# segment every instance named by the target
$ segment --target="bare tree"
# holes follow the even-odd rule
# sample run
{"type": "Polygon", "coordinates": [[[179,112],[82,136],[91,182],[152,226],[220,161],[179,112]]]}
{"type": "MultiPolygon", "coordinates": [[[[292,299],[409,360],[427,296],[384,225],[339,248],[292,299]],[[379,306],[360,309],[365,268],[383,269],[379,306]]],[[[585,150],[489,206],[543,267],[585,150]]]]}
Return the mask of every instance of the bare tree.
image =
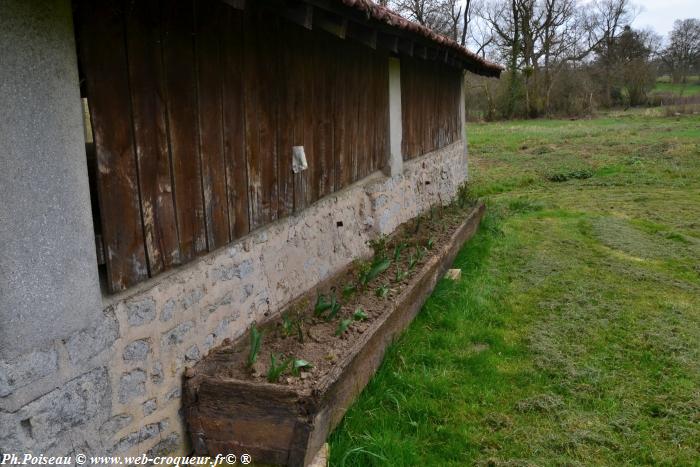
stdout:
{"type": "Polygon", "coordinates": [[[630,24],[634,18],[635,12],[629,0],[595,0],[592,5],[591,13],[588,19],[588,33],[589,41],[596,52],[603,89],[602,96],[604,104],[609,107],[612,102],[612,90],[613,70],[615,63],[615,42],[626,26],[630,24]]]}
{"type": "Polygon", "coordinates": [[[669,43],[662,55],[662,60],[671,73],[672,79],[674,83],[686,83],[689,74],[700,65],[700,20],[696,19],[684,19],[675,21],[673,30],[670,32],[669,43]]]}

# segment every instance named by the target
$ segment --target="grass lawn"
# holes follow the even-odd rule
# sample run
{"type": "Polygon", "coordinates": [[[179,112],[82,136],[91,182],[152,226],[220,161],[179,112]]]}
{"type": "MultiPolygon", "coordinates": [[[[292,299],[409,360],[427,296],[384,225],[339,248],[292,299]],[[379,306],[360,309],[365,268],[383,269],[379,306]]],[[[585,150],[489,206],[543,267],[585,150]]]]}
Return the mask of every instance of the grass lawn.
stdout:
{"type": "Polygon", "coordinates": [[[658,79],[652,93],[666,93],[685,96],[691,96],[700,94],[700,78],[697,76],[690,76],[686,84],[673,84],[668,77],[665,77],[658,79]]]}
{"type": "Polygon", "coordinates": [[[478,234],[460,253],[454,265],[463,269],[461,282],[442,280],[412,326],[391,348],[382,367],[331,437],[331,463],[335,466],[397,465],[402,466],[525,465],[700,465],[700,116],[662,117],[640,113],[620,113],[593,120],[512,122],[469,125],[471,178],[474,194],[486,198],[489,212],[478,234]]]}

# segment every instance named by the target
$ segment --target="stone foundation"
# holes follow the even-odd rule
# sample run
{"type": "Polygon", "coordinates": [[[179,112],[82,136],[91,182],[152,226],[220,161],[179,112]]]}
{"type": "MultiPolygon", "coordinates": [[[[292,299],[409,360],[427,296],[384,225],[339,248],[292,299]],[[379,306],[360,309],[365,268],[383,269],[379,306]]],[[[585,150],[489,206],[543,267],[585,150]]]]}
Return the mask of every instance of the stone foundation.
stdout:
{"type": "Polygon", "coordinates": [[[403,164],[403,173],[389,178],[379,172],[321,200],[299,214],[282,219],[196,261],[118,295],[105,297],[102,319],[64,339],[56,340],[45,348],[0,363],[0,452],[18,453],[29,452],[46,455],[103,454],[133,455],[162,453],[181,454],[188,452],[184,424],[180,414],[182,377],[185,368],[192,365],[226,337],[237,338],[255,320],[260,321],[280,311],[290,301],[348,265],[357,257],[370,255],[367,240],[392,232],[397,226],[423,212],[436,203],[448,204],[466,178],[466,142],[461,141],[403,164]]]}

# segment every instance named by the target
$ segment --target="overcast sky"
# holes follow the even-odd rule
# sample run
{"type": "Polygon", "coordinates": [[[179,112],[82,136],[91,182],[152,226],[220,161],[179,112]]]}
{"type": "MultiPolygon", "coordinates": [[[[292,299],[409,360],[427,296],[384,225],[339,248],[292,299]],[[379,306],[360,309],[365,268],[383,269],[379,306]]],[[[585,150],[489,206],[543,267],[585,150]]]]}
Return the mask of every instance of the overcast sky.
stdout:
{"type": "Polygon", "coordinates": [[[665,38],[672,29],[674,20],[688,18],[700,18],[700,0],[633,0],[633,3],[643,8],[632,25],[640,29],[649,26],[665,38]]]}

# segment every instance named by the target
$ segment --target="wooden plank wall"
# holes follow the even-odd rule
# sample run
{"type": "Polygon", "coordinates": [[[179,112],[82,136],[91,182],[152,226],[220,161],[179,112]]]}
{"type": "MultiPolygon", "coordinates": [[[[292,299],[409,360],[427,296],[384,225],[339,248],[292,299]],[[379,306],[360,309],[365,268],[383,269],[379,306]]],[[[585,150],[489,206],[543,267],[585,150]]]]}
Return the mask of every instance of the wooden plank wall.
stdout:
{"type": "Polygon", "coordinates": [[[387,148],[388,104],[388,54],[320,32],[312,31],[257,11],[239,11],[218,0],[78,0],[76,17],[80,67],[85,81],[95,139],[98,194],[109,289],[116,292],[222,246],[259,227],[297,211],[381,168],[387,148]],[[304,145],[310,169],[298,174],[291,173],[292,147],[296,145],[304,145]]]}
{"type": "Polygon", "coordinates": [[[401,57],[401,94],[403,135],[402,140],[402,152],[405,161],[438,149],[461,139],[460,92],[462,75],[460,71],[433,61],[419,60],[401,57]]]}

